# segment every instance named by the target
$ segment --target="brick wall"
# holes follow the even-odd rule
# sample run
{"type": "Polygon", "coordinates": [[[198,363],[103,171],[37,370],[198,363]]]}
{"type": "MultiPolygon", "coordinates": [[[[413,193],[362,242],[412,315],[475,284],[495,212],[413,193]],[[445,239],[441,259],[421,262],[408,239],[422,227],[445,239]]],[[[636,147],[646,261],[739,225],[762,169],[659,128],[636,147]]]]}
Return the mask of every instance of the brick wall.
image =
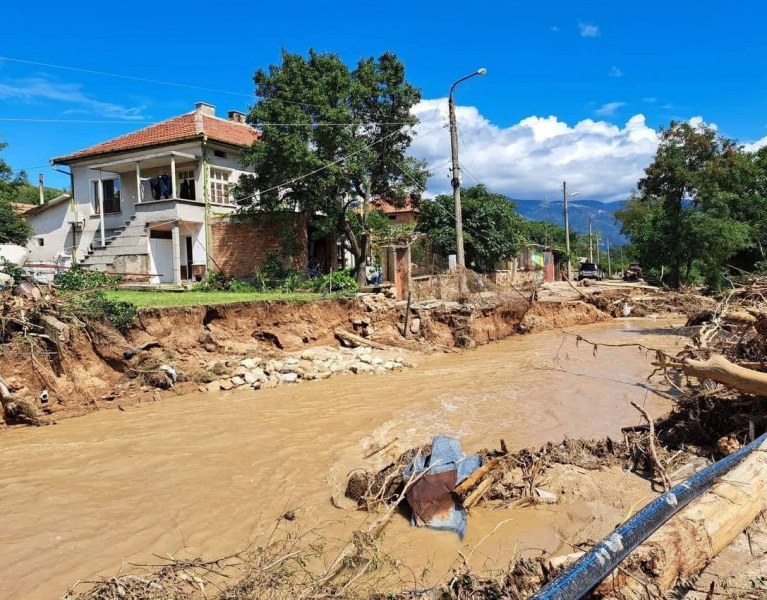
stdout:
{"type": "Polygon", "coordinates": [[[252,222],[242,223],[223,218],[211,221],[211,256],[215,267],[231,277],[252,277],[256,268],[261,266],[270,252],[274,252],[284,265],[305,272],[307,267],[308,253],[308,242],[307,215],[300,213],[259,214],[252,222]]]}

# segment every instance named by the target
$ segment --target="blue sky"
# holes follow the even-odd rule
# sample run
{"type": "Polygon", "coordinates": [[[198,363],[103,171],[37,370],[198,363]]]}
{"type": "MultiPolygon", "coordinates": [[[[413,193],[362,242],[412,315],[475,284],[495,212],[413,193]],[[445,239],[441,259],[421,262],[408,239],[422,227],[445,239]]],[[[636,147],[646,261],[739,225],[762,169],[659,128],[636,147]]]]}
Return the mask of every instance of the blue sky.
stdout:
{"type": "MultiPolygon", "coordinates": [[[[66,178],[45,167],[49,159],[187,111],[200,99],[215,104],[220,115],[252,103],[252,72],[278,61],[281,48],[303,53],[309,48],[337,53],[349,63],[391,49],[404,61],[409,79],[423,90],[424,102],[416,111],[422,119],[421,135],[445,123],[445,97],[453,80],[484,66],[489,73],[460,85],[457,95],[465,185],[480,182],[513,197],[533,198],[552,197],[564,178],[585,196],[608,201],[625,197],[654,153],[654,130],[674,119],[699,119],[746,143],[767,143],[767,34],[767,9],[759,2],[518,2],[308,2],[204,4],[137,0],[129,4],[107,3],[94,10],[90,3],[15,2],[4,8],[0,39],[0,57],[173,82],[191,87],[174,86],[0,59],[0,136],[10,145],[2,154],[13,168],[45,173],[49,184],[66,185],[66,178]],[[46,119],[78,122],[13,121],[7,119],[46,119]]],[[[413,153],[428,160],[433,169],[429,192],[446,191],[449,141],[446,129],[415,140],[413,153]]]]}

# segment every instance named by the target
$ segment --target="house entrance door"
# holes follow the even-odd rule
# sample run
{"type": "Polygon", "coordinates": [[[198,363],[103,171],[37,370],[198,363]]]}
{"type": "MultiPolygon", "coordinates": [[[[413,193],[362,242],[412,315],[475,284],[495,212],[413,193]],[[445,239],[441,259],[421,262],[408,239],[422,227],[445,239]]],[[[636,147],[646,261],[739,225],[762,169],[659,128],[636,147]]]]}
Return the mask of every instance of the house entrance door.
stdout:
{"type": "Polygon", "coordinates": [[[150,252],[152,260],[152,272],[160,275],[152,279],[156,282],[165,283],[170,283],[174,282],[172,240],[153,237],[149,239],[150,247],[150,252]]]}

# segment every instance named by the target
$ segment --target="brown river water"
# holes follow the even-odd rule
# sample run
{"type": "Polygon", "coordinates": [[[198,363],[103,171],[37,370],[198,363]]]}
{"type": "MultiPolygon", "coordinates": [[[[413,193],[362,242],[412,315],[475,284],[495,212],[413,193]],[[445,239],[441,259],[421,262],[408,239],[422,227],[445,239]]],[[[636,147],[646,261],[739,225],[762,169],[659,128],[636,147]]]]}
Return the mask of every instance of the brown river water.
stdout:
{"type": "MultiPolygon", "coordinates": [[[[502,437],[511,449],[574,437],[620,436],[620,426],[640,422],[629,401],[642,402],[655,417],[669,409],[669,401],[647,387],[650,359],[635,348],[601,348],[595,357],[590,348],[554,331],[508,339],[464,353],[424,357],[418,368],[379,376],[347,376],[270,390],[188,395],[120,410],[104,411],[39,429],[17,429],[0,436],[0,599],[59,598],[74,581],[117,572],[123,562],[147,563],[157,554],[222,556],[233,552],[270,528],[289,507],[308,528],[323,521],[329,535],[342,540],[369,516],[333,507],[329,498],[343,489],[349,470],[370,463],[362,458],[371,446],[397,438],[400,450],[426,442],[435,434],[458,435],[466,452],[496,446],[502,437]]],[[[485,556],[500,560],[516,546],[560,550],[560,542],[547,518],[549,507],[524,512],[473,510],[465,541],[445,532],[411,529],[405,519],[397,516],[385,532],[389,549],[417,568],[431,561],[441,576],[462,548],[471,548],[511,515],[483,549],[485,556]]],[[[584,336],[599,342],[638,342],[671,350],[685,343],[678,330],[667,328],[673,321],[628,320],[577,328],[584,336]]]]}

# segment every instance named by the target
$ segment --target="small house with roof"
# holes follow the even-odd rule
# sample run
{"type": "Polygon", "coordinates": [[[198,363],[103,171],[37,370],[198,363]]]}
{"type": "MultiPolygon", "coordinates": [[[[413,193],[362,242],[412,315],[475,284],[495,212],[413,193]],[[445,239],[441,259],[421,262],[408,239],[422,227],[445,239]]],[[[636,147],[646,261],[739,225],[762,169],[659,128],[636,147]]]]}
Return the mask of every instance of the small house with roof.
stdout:
{"type": "Polygon", "coordinates": [[[243,150],[259,139],[259,133],[247,124],[243,113],[231,111],[226,119],[217,117],[213,105],[198,103],[193,111],[70,154],[52,159],[52,164],[70,167],[72,182],[72,197],[68,203],[64,223],[54,231],[48,231],[43,224],[49,220],[46,213],[54,210],[64,201],[38,206],[28,220],[35,231],[31,244],[35,260],[55,260],[62,250],[83,266],[104,271],[149,276],[149,283],[179,283],[200,278],[208,267],[212,217],[234,213],[236,205],[230,189],[244,171],[240,163],[243,150]]]}

